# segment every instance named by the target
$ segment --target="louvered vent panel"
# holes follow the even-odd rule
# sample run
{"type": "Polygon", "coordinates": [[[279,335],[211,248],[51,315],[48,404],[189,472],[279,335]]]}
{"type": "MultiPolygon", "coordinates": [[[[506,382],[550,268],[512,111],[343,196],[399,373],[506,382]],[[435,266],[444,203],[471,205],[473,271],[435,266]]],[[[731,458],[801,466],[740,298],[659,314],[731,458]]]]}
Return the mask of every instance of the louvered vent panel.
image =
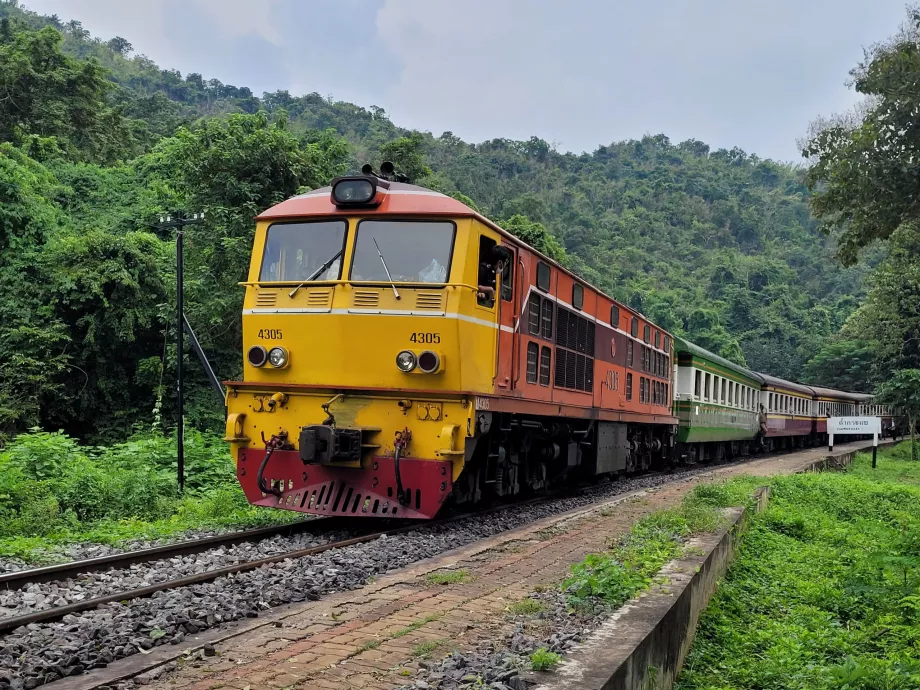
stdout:
{"type": "Polygon", "coordinates": [[[419,292],[416,296],[416,300],[415,305],[417,309],[430,310],[443,310],[443,293],[439,292],[419,292]]]}
{"type": "Polygon", "coordinates": [[[277,292],[258,292],[256,299],[256,306],[262,308],[275,306],[277,297],[277,292]]]}
{"type": "Polygon", "coordinates": [[[356,308],[373,308],[378,306],[379,300],[379,292],[366,290],[354,290],[353,304],[356,308]]]}
{"type": "Polygon", "coordinates": [[[311,308],[326,308],[330,306],[332,291],[328,289],[311,289],[307,296],[307,306],[311,308]]]}

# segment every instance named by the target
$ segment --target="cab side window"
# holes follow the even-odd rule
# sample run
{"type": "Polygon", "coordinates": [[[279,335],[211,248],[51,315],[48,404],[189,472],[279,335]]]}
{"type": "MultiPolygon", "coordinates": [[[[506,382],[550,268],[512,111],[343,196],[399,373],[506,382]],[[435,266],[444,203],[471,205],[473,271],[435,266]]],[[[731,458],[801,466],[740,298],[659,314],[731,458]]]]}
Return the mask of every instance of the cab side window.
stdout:
{"type": "Polygon", "coordinates": [[[507,261],[503,261],[501,279],[501,299],[508,302],[513,301],[513,280],[515,265],[514,255],[513,252],[511,256],[507,261]]]}
{"type": "Polygon", "coordinates": [[[480,240],[478,262],[477,303],[481,306],[493,308],[495,304],[496,294],[495,296],[497,282],[496,267],[493,261],[495,248],[497,244],[493,239],[481,235],[480,240]]]}

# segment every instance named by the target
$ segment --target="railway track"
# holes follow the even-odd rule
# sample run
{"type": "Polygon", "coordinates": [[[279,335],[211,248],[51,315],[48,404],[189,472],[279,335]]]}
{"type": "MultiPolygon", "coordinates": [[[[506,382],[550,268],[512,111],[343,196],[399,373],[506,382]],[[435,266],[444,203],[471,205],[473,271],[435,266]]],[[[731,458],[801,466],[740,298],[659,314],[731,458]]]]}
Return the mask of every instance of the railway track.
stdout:
{"type": "MultiPolygon", "coordinates": [[[[376,520],[363,531],[307,548],[289,550],[140,587],[110,591],[72,604],[0,619],[0,682],[6,669],[20,669],[22,679],[35,678],[41,685],[122,659],[167,642],[183,646],[182,626],[192,622],[199,630],[206,613],[218,614],[214,623],[208,615],[207,628],[218,628],[231,621],[257,616],[272,607],[320,597],[329,592],[363,586],[367,578],[548,516],[583,506],[599,500],[686,479],[709,472],[721,466],[786,454],[773,454],[703,465],[670,473],[659,473],[602,484],[568,488],[551,495],[426,522],[408,521],[382,529],[376,520]],[[75,650],[57,664],[48,654],[62,648],[75,650]],[[162,637],[166,621],[178,639],[162,637]]],[[[162,559],[172,549],[194,554],[215,543],[210,537],[205,545],[182,543],[108,557],[5,575],[6,586],[29,587],[38,581],[51,582],[65,573],[78,578],[86,562],[104,579],[117,559],[128,564],[141,563],[151,552],[162,559]]],[[[333,518],[322,518],[300,525],[296,529],[326,530],[334,524],[333,518]]],[[[276,529],[222,535],[239,540],[276,529]]]]}
{"type": "MultiPolygon", "coordinates": [[[[208,582],[218,578],[248,571],[276,563],[313,556],[332,550],[373,541],[385,535],[392,536],[424,528],[446,526],[461,520],[488,516],[512,508],[533,505],[573,496],[605,491],[610,485],[593,484],[577,487],[569,487],[522,501],[492,507],[472,513],[462,513],[430,521],[390,520],[388,529],[380,529],[380,520],[376,521],[365,530],[355,530],[355,519],[334,517],[313,519],[283,526],[244,531],[95,558],[0,575],[0,589],[21,589],[32,584],[68,580],[76,580],[88,574],[129,567],[135,564],[167,560],[182,555],[204,553],[211,549],[279,536],[289,536],[297,533],[331,531],[345,527],[358,533],[353,536],[310,547],[289,550],[267,556],[131,589],[118,591],[72,603],[0,619],[0,635],[29,624],[58,620],[68,615],[88,611],[113,602],[121,602],[149,596],[157,592],[208,582]]],[[[688,472],[703,472],[725,463],[711,463],[688,472]]],[[[643,478],[664,477],[668,472],[644,473],[643,478]]]]}
{"type": "MultiPolygon", "coordinates": [[[[332,550],[373,541],[386,535],[393,536],[426,527],[444,526],[458,521],[492,514],[514,507],[531,505],[556,499],[574,490],[570,488],[522,501],[493,507],[473,513],[463,513],[432,521],[400,520],[387,521],[391,528],[380,530],[380,519],[352,537],[330,541],[321,545],[287,551],[141,587],[91,598],[69,604],[0,619],[0,635],[29,624],[58,620],[68,615],[95,609],[105,604],[147,597],[157,592],[211,581],[221,577],[241,573],[275,563],[317,555],[332,550]]],[[[329,517],[305,521],[284,526],[238,532],[91,559],[4,574],[0,578],[0,588],[19,589],[32,584],[79,578],[88,574],[154,561],[166,560],[180,555],[204,553],[212,548],[307,531],[329,531],[346,526],[353,530],[355,526],[354,518],[329,517]]],[[[597,485],[576,488],[578,494],[603,489],[597,485]]]]}
{"type": "MultiPolygon", "coordinates": [[[[113,602],[121,602],[149,596],[157,592],[198,584],[288,560],[299,559],[354,545],[373,541],[385,535],[395,535],[426,527],[436,527],[467,519],[486,516],[514,507],[524,507],[565,497],[604,491],[610,484],[592,484],[576,487],[568,487],[526,500],[424,522],[394,519],[387,521],[387,529],[380,529],[381,519],[362,530],[353,518],[335,516],[302,521],[285,525],[235,532],[89,559],[25,570],[0,575],[0,589],[22,589],[33,584],[79,579],[89,574],[127,568],[136,564],[164,561],[180,556],[205,553],[212,549],[268,539],[278,536],[292,536],[305,533],[318,534],[344,528],[355,535],[306,548],[298,548],[193,574],[90,598],[68,604],[0,618],[0,635],[29,624],[58,620],[68,615],[88,611],[113,602]]],[[[750,457],[682,469],[682,473],[696,473],[708,471],[718,466],[747,461],[750,457]]],[[[640,475],[644,478],[667,476],[669,472],[656,472],[640,475]]],[[[757,457],[766,459],[786,452],[771,453],[757,457]]]]}

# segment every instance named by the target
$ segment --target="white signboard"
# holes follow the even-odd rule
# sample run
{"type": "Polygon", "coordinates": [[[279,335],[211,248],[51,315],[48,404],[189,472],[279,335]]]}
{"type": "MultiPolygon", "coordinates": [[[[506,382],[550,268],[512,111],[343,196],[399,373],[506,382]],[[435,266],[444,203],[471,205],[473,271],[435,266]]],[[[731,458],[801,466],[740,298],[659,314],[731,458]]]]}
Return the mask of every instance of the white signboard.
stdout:
{"type": "Polygon", "coordinates": [[[876,435],[881,433],[881,421],[879,417],[830,417],[827,421],[827,432],[832,435],[845,434],[876,435]]]}

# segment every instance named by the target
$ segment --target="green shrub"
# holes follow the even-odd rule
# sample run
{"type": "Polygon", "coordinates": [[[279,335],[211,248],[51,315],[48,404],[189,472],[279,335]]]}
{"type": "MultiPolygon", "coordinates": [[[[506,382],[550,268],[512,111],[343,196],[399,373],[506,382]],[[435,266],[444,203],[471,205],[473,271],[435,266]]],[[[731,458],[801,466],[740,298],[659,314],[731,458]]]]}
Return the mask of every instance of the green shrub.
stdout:
{"type": "Polygon", "coordinates": [[[551,669],[561,662],[562,658],[559,654],[549,651],[545,648],[539,648],[530,655],[531,667],[533,671],[547,671],[551,669]]]}
{"type": "Polygon", "coordinates": [[[65,434],[34,431],[16,437],[0,455],[0,554],[31,560],[44,558],[42,551],[57,544],[79,541],[114,543],[128,539],[157,538],[190,529],[275,524],[297,518],[296,514],[250,507],[236,481],[235,470],[225,443],[220,438],[191,430],[186,437],[186,494],[177,494],[175,439],[148,433],[105,447],[82,447],[65,434]]]}

